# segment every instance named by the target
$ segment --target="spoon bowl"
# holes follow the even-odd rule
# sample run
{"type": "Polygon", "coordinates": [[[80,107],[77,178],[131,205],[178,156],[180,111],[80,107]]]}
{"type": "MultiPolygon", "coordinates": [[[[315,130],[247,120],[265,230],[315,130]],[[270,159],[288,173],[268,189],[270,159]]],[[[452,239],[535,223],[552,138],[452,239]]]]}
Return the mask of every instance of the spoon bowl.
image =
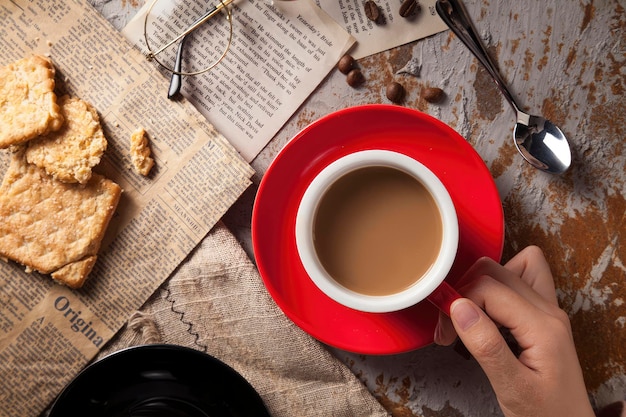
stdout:
{"type": "Polygon", "coordinates": [[[517,121],[514,131],[514,142],[518,151],[526,161],[536,168],[549,173],[560,174],[566,171],[571,164],[571,151],[566,137],[558,127],[548,120],[540,116],[530,115],[522,111],[513,98],[480,40],[469,16],[460,0],[436,0],[436,11],[444,22],[470,50],[487,71],[499,89],[516,113],[517,121]]]}
{"type": "Polygon", "coordinates": [[[560,129],[550,121],[538,116],[532,116],[522,113],[523,121],[519,121],[519,116],[514,131],[514,136],[516,148],[526,161],[536,168],[548,172],[556,174],[564,173],[569,167],[571,163],[571,153],[569,145],[566,138],[560,129]]]}

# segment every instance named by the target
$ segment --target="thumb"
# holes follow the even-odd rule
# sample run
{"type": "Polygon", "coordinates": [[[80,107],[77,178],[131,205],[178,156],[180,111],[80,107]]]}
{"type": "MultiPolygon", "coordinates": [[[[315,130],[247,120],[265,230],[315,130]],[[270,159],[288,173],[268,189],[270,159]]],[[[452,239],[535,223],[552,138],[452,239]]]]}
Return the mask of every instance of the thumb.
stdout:
{"type": "Polygon", "coordinates": [[[511,351],[496,325],[478,306],[469,299],[462,298],[455,301],[451,306],[450,317],[458,335],[466,347],[482,368],[496,391],[500,388],[509,385],[512,372],[518,372],[521,365],[511,351]]]}

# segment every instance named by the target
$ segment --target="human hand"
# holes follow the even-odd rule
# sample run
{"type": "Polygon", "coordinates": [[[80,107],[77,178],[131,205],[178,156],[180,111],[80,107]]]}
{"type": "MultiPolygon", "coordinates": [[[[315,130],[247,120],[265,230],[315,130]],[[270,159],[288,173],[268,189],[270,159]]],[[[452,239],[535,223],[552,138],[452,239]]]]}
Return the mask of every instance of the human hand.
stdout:
{"type": "Polygon", "coordinates": [[[553,279],[548,263],[539,248],[532,246],[523,250],[503,266],[490,259],[480,259],[466,274],[469,284],[459,290],[466,298],[457,299],[452,305],[449,318],[441,314],[435,334],[435,343],[449,346],[458,336],[485,372],[494,390],[505,417],[552,417],[556,416],[581,417],[594,416],[588,397],[575,348],[568,316],[558,305],[553,279]],[[522,350],[518,358],[514,355],[498,329],[498,324],[508,329],[522,350]]]}

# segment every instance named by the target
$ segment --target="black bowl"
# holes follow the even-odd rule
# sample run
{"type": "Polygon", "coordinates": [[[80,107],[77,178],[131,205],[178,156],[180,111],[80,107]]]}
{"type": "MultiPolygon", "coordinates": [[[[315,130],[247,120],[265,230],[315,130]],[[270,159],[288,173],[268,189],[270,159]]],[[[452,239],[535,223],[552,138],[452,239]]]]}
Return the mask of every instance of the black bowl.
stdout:
{"type": "Polygon", "coordinates": [[[261,398],[248,381],[230,367],[212,356],[190,348],[171,345],[144,345],[125,349],[114,353],[88,366],[64,389],[56,400],[48,417],[159,417],[219,417],[270,416],[261,398]]]}

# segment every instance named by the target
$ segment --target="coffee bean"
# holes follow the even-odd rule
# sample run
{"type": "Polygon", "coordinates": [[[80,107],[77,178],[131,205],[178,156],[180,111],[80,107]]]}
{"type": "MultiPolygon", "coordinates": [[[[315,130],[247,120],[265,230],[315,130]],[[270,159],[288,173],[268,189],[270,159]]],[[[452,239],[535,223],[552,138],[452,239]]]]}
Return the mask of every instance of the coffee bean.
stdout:
{"type": "Polygon", "coordinates": [[[365,80],[365,79],[360,69],[356,68],[350,71],[347,75],[346,82],[352,87],[357,87],[362,84],[365,80]]]}
{"type": "Polygon", "coordinates": [[[370,20],[374,22],[378,21],[380,17],[380,11],[378,6],[373,0],[369,0],[364,3],[364,8],[366,17],[370,20]]]}
{"type": "Polygon", "coordinates": [[[339,71],[343,73],[343,74],[347,74],[353,69],[355,62],[354,58],[350,55],[349,54],[345,54],[339,61],[337,66],[339,71]]]}
{"type": "Polygon", "coordinates": [[[424,89],[422,93],[423,98],[427,101],[431,103],[436,103],[441,101],[445,95],[444,91],[440,88],[434,87],[429,87],[425,89],[424,89]]]}
{"type": "Polygon", "coordinates": [[[386,88],[386,96],[391,102],[396,103],[400,103],[404,99],[405,91],[403,85],[395,81],[388,84],[386,88]]]}
{"type": "Polygon", "coordinates": [[[418,12],[421,8],[417,0],[404,0],[400,8],[400,9],[399,13],[401,17],[407,18],[418,12]]]}

